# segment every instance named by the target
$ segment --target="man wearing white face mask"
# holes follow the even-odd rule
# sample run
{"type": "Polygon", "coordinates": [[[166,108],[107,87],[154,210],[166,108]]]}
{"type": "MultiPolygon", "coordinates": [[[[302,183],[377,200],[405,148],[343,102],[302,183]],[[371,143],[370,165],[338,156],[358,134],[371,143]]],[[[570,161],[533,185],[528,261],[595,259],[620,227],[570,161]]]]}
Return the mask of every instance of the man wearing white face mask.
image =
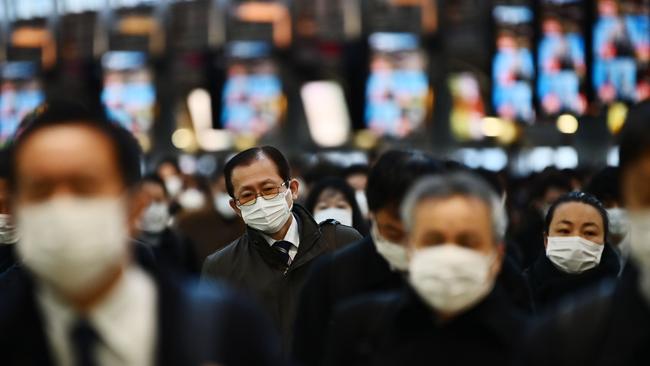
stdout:
{"type": "Polygon", "coordinates": [[[157,260],[170,269],[194,275],[199,273],[200,266],[197,262],[193,244],[183,235],[171,226],[172,220],[169,210],[169,198],[164,181],[157,175],[151,174],[142,178],[136,194],[137,198],[136,202],[143,207],[141,217],[135,222],[138,232],[137,241],[146,245],[153,253],[157,260]]]}
{"type": "Polygon", "coordinates": [[[207,258],[203,267],[203,277],[209,279],[221,279],[252,294],[272,317],[281,333],[286,352],[289,350],[298,299],[307,275],[315,259],[326,253],[361,239],[360,235],[352,228],[329,221],[319,226],[305,209],[294,202],[297,198],[298,182],[292,178],[289,163],[280,151],[270,146],[250,148],[236,155],[225,164],[224,173],[227,190],[231,197],[230,205],[247,225],[246,234],[207,258]]]}
{"type": "Polygon", "coordinates": [[[104,118],[101,112],[90,110],[74,102],[50,101],[25,118],[10,149],[10,181],[12,204],[21,238],[17,244],[17,253],[22,263],[4,273],[0,282],[0,353],[3,365],[145,366],[150,365],[260,364],[275,365],[279,359],[278,342],[265,319],[248,304],[226,289],[177,281],[155,264],[140,261],[129,237],[136,233],[140,211],[133,195],[140,178],[140,148],[130,132],[104,118]]]}
{"type": "Polygon", "coordinates": [[[410,186],[420,177],[442,173],[443,168],[440,162],[421,152],[392,150],[384,153],[372,167],[368,177],[367,192],[372,220],[371,234],[367,236],[361,241],[322,259],[310,277],[301,297],[301,302],[296,323],[296,333],[294,347],[294,357],[301,363],[308,366],[321,364],[323,357],[327,332],[334,308],[339,304],[355,297],[370,293],[395,289],[403,286],[408,264],[407,252],[403,242],[406,234],[399,213],[399,207],[410,186]]]}
{"type": "Polygon", "coordinates": [[[202,209],[198,210],[182,212],[176,217],[177,226],[180,231],[189,238],[194,245],[198,266],[200,268],[208,256],[221,249],[241,236],[245,230],[245,225],[241,219],[230,205],[231,198],[227,192],[226,188],[225,179],[222,172],[220,172],[213,180],[211,186],[213,200],[202,209]]]}
{"type": "Polygon", "coordinates": [[[650,223],[650,129],[650,101],[646,101],[630,109],[619,138],[620,154],[619,164],[623,202],[629,213],[631,242],[630,258],[619,281],[610,281],[574,303],[566,306],[553,317],[549,318],[533,330],[529,345],[522,358],[521,365],[549,365],[566,366],[573,365],[618,366],[646,365],[650,363],[647,341],[650,337],[650,223]]]}
{"type": "Polygon", "coordinates": [[[496,282],[504,254],[503,238],[506,224],[506,216],[497,196],[478,176],[466,173],[451,174],[424,178],[411,189],[401,206],[401,216],[408,233],[409,267],[408,281],[410,286],[404,289],[358,299],[340,306],[332,324],[330,344],[326,365],[429,365],[433,362],[442,365],[506,365],[512,360],[524,331],[524,322],[496,282]]]}
{"type": "Polygon", "coordinates": [[[560,197],[550,208],[546,216],[544,233],[545,251],[525,273],[529,286],[536,311],[541,311],[555,304],[567,296],[575,295],[605,280],[615,278],[619,272],[618,256],[606,242],[608,235],[608,215],[600,201],[591,195],[583,192],[572,192],[560,197]]]}

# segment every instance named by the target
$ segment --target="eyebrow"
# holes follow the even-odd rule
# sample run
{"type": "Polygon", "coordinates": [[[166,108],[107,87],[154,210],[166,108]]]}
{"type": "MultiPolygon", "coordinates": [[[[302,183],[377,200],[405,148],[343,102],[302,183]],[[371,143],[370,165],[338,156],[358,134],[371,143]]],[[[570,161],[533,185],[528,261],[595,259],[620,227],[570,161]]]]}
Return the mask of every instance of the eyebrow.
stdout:
{"type": "Polygon", "coordinates": [[[573,222],[570,221],[565,219],[563,220],[562,220],[557,224],[564,224],[573,225],[573,222]]]}
{"type": "Polygon", "coordinates": [[[240,189],[240,191],[245,190],[254,190],[254,187],[257,185],[264,185],[270,183],[275,184],[275,182],[271,179],[267,179],[263,181],[262,182],[251,185],[242,186],[240,189]]]}
{"type": "Polygon", "coordinates": [[[600,228],[596,223],[592,222],[587,222],[582,225],[582,227],[593,226],[597,228],[600,228]]]}

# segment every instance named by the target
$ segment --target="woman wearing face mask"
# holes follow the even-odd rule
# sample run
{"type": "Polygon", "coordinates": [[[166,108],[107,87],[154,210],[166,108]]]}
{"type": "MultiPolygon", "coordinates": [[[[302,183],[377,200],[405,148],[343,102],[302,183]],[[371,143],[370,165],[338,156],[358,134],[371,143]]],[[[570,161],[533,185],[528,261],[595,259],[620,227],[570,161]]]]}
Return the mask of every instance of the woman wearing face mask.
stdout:
{"type": "Polygon", "coordinates": [[[557,302],[564,297],[578,293],[595,285],[604,279],[616,277],[620,268],[617,255],[606,242],[609,221],[607,213],[601,202],[591,195],[583,192],[571,192],[559,198],[550,208],[546,216],[544,237],[545,251],[525,273],[531,292],[532,300],[537,312],[557,302]]]}
{"type": "Polygon", "coordinates": [[[368,233],[368,229],[359,207],[356,201],[354,192],[350,186],[343,180],[339,178],[331,177],[318,181],[310,191],[305,203],[305,208],[313,215],[316,222],[320,223],[329,219],[333,219],[344,225],[353,227],[365,237],[368,233]]]}

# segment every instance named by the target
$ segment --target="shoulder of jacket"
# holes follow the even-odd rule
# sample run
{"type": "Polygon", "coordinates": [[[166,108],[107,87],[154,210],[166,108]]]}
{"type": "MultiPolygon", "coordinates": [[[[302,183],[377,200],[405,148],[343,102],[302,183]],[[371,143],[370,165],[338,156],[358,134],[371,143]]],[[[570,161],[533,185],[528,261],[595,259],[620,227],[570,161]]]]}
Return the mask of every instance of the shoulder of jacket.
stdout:
{"type": "Polygon", "coordinates": [[[220,261],[221,260],[229,257],[236,254],[236,253],[243,244],[244,236],[236,239],[227,245],[213,253],[206,258],[206,262],[220,261]]]}

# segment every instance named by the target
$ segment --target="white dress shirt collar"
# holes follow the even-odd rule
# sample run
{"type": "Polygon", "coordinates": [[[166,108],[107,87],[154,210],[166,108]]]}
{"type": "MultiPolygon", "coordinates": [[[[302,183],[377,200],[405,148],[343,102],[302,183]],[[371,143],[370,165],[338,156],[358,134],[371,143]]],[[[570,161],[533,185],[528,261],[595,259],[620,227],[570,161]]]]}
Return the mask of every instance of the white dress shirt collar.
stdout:
{"type": "MultiPolygon", "coordinates": [[[[155,360],[157,313],[157,292],[153,280],[143,271],[135,266],[126,270],[123,276],[107,296],[87,314],[86,318],[99,336],[95,356],[99,365],[153,365],[155,360]]],[[[47,335],[57,364],[71,364],[74,357],[69,335],[71,329],[79,317],[75,310],[63,300],[48,286],[41,285],[37,291],[37,301],[44,315],[47,335]]]]}
{"type": "MultiPolygon", "coordinates": [[[[294,259],[297,253],[300,242],[300,235],[298,221],[296,217],[292,213],[290,227],[282,240],[290,242],[293,246],[291,248],[288,253],[292,260],[294,259]]],[[[267,242],[271,247],[277,240],[273,239],[273,238],[266,234],[262,233],[263,237],[267,242]]]]}

